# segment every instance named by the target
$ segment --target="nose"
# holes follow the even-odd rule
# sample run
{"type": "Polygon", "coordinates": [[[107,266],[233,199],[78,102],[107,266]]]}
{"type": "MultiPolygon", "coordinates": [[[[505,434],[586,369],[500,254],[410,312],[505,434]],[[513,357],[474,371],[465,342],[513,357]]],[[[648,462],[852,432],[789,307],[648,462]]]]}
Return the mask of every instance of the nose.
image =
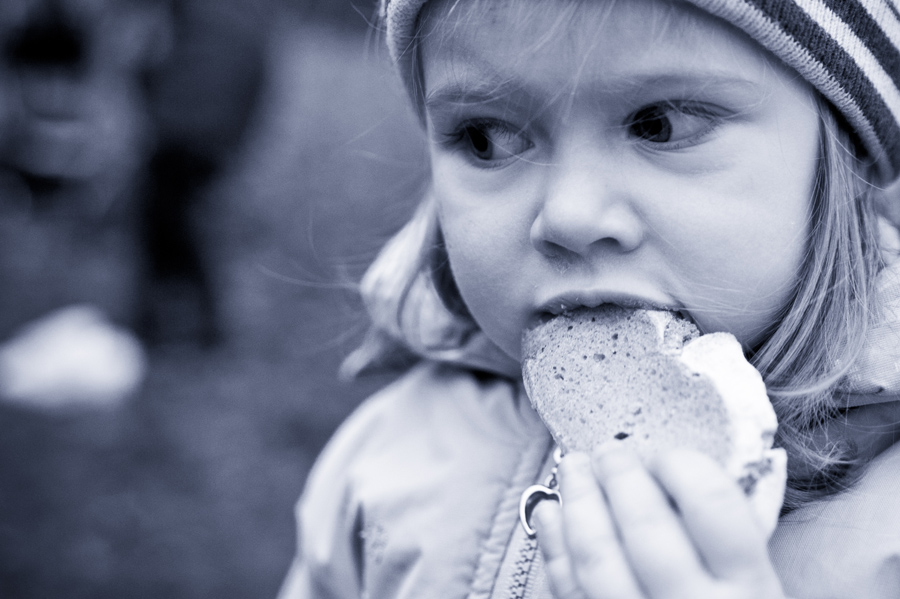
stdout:
{"type": "Polygon", "coordinates": [[[644,236],[644,225],[634,201],[635,185],[629,183],[629,178],[615,159],[598,152],[581,151],[548,165],[543,201],[530,231],[532,245],[542,253],[555,258],[586,257],[595,251],[603,250],[625,253],[633,251],[640,246],[644,236]]]}

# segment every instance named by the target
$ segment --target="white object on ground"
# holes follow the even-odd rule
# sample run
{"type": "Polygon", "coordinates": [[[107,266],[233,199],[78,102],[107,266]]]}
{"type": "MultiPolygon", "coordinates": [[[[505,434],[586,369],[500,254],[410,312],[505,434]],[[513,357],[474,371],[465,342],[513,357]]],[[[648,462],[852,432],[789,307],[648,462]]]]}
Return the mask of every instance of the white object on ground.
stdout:
{"type": "Polygon", "coordinates": [[[146,370],[146,358],[141,344],[132,333],[111,323],[98,308],[88,305],[75,305],[58,310],[28,324],[15,336],[0,346],[0,400],[45,409],[70,407],[115,406],[135,392],[143,380],[146,370]]]}

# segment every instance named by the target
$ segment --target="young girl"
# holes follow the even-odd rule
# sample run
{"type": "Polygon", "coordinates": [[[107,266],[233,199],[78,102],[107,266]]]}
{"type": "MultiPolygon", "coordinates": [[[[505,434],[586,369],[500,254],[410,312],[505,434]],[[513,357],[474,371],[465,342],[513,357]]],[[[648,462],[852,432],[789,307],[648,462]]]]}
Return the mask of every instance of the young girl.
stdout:
{"type": "Polygon", "coordinates": [[[897,233],[879,214],[891,211],[882,189],[900,170],[900,13],[892,0],[386,0],[382,8],[389,46],[429,139],[433,188],[410,223],[388,244],[362,283],[374,324],[370,337],[345,365],[353,372],[412,358],[419,362],[390,387],[364,404],[340,429],[311,475],[299,509],[299,552],[281,593],[284,599],[307,597],[762,598],[883,598],[900,596],[900,391],[900,280],[891,261],[897,233]],[[552,469],[553,443],[522,391],[518,361],[521,331],[548,313],[605,303],[672,310],[689,315],[703,332],[732,332],[765,379],[781,425],[777,441],[789,454],[789,488],[778,529],[767,541],[735,483],[704,455],[678,450],[646,466],[616,446],[563,457],[558,473],[563,505],[542,501],[534,511],[535,539],[522,531],[517,511],[520,494],[552,469]]]}

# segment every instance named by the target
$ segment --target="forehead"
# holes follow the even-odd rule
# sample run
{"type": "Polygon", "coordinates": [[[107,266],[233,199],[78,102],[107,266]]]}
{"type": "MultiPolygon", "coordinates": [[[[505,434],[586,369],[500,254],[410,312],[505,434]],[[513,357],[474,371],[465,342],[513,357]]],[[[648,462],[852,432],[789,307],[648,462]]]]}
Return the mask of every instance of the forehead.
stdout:
{"type": "Polygon", "coordinates": [[[498,89],[512,83],[564,90],[588,90],[606,94],[616,94],[643,84],[662,84],[678,79],[697,84],[718,80],[763,81],[773,73],[789,79],[797,77],[760,46],[731,25],[677,0],[439,0],[427,4],[422,14],[420,43],[425,72],[426,93],[450,83],[457,87],[498,89]]]}

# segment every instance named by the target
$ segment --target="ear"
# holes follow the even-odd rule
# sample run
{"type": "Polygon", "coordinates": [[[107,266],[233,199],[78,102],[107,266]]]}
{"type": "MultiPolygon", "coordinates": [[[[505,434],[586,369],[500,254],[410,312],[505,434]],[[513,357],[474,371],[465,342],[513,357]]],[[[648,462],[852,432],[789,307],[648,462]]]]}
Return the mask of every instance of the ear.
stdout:
{"type": "Polygon", "coordinates": [[[894,182],[882,189],[879,195],[877,203],[877,208],[880,215],[882,215],[889,225],[896,227],[900,226],[900,179],[894,182]]]}

